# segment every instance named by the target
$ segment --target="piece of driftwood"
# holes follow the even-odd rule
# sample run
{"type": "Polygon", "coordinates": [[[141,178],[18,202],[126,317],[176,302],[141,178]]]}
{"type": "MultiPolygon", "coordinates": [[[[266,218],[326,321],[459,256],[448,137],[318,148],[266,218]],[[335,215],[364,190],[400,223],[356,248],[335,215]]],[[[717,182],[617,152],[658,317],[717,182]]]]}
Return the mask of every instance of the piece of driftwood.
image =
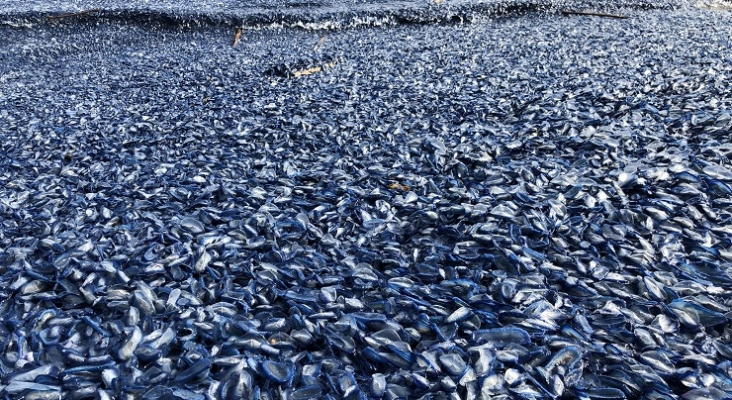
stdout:
{"type": "Polygon", "coordinates": [[[75,17],[85,15],[91,13],[101,11],[98,9],[91,9],[89,10],[82,11],[80,12],[72,13],[53,16],[47,16],[46,19],[49,20],[54,20],[58,19],[75,17]]]}
{"type": "Polygon", "coordinates": [[[577,11],[566,10],[562,10],[562,15],[574,15],[595,16],[608,18],[623,19],[627,19],[630,17],[621,15],[595,12],[577,11]]]}
{"type": "Polygon", "coordinates": [[[308,68],[297,70],[292,73],[293,77],[298,77],[310,75],[323,71],[325,69],[332,68],[337,64],[334,62],[331,62],[308,68]]]}

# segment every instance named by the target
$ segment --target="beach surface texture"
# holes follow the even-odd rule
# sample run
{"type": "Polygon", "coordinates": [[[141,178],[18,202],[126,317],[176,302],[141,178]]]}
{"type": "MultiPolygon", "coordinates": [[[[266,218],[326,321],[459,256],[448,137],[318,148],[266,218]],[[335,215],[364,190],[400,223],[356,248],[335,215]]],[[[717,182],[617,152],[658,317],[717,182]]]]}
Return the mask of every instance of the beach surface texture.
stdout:
{"type": "Polygon", "coordinates": [[[657,1],[252,1],[153,2],[135,1],[0,1],[0,397],[7,399],[139,399],[162,400],[247,399],[722,399],[732,397],[732,85],[732,4],[727,2],[657,1]]]}

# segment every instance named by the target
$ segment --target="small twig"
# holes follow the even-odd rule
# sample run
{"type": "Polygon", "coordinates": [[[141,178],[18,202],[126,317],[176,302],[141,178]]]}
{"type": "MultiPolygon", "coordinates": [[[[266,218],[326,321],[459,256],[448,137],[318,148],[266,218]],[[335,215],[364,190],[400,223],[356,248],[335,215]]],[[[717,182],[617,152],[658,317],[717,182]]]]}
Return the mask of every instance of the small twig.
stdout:
{"type": "Polygon", "coordinates": [[[323,43],[324,43],[328,36],[329,35],[323,35],[325,36],[321,37],[317,43],[313,48],[313,50],[316,50],[321,47],[323,43]]]}
{"type": "Polygon", "coordinates": [[[594,16],[610,18],[621,19],[628,19],[629,17],[627,16],[612,14],[592,12],[573,11],[567,10],[563,10],[561,11],[563,15],[575,15],[594,16]]]}
{"type": "Polygon", "coordinates": [[[100,9],[89,9],[91,10],[87,10],[79,12],[54,16],[49,16],[45,18],[48,20],[52,20],[66,18],[75,17],[85,15],[91,13],[100,11],[100,9]]]}
{"type": "Polygon", "coordinates": [[[232,46],[236,46],[238,43],[242,35],[242,28],[240,27],[238,28],[237,28],[233,41],[232,46]]]}

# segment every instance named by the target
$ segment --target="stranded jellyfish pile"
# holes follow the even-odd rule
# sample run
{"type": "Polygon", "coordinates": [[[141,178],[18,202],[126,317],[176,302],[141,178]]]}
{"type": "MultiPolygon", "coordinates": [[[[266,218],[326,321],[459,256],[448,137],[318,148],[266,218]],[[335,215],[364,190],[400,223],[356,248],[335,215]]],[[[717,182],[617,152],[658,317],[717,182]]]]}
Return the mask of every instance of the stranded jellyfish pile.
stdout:
{"type": "Polygon", "coordinates": [[[724,4],[624,3],[471,3],[446,0],[407,8],[397,3],[354,3],[355,12],[315,5],[259,4],[254,12],[234,3],[228,14],[182,15],[158,6],[93,4],[62,11],[5,5],[0,20],[0,235],[0,395],[9,399],[560,399],[718,399],[732,397],[732,262],[732,95],[730,91],[732,19],[724,4]],[[321,19],[296,21],[288,7],[322,12],[321,19]],[[626,18],[562,13],[568,9],[626,18]]]}

